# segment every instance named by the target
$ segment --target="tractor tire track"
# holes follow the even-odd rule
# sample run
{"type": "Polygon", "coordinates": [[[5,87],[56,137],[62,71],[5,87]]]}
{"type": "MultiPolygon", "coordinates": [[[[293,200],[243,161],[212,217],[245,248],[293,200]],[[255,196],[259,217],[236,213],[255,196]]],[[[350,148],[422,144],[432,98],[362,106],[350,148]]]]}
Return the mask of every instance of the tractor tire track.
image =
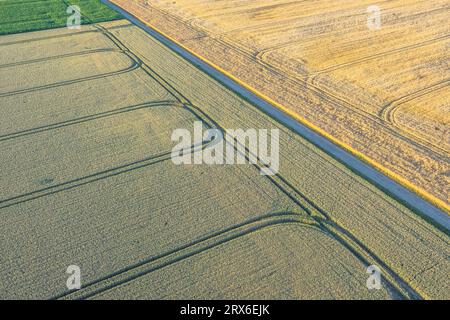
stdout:
{"type": "Polygon", "coordinates": [[[56,129],[78,124],[111,116],[119,114],[147,108],[151,107],[166,106],[176,106],[176,102],[168,100],[166,101],[154,101],[146,103],[121,108],[100,113],[87,115],[82,117],[72,119],[61,122],[49,124],[42,126],[36,127],[15,132],[6,134],[0,135],[0,142],[17,138],[38,133],[56,129]]]}
{"type": "MultiPolygon", "coordinates": [[[[364,108],[359,107],[337,96],[315,84],[317,76],[328,71],[327,69],[307,74],[303,77],[299,76],[281,68],[272,65],[265,61],[260,57],[255,57],[255,54],[236,46],[232,41],[225,38],[217,38],[211,35],[210,36],[211,39],[230,49],[251,59],[257,59],[256,63],[271,71],[276,75],[286,80],[294,85],[299,86],[306,91],[311,91],[323,100],[333,105],[337,105],[357,114],[362,117],[370,120],[380,126],[390,134],[401,140],[406,142],[418,149],[434,155],[434,157],[441,158],[447,154],[442,152],[439,146],[428,142],[424,144],[423,141],[417,141],[404,134],[395,127],[387,125],[378,116],[364,110],[364,108]]],[[[409,46],[387,51],[376,55],[370,56],[347,63],[335,66],[333,70],[374,59],[378,57],[408,50],[440,42],[449,39],[450,35],[445,36],[433,39],[409,46]]]]}
{"type": "MultiPolygon", "coordinates": [[[[353,253],[363,262],[372,261],[369,265],[375,263],[378,265],[391,280],[392,285],[396,284],[397,289],[406,297],[413,299],[422,299],[423,297],[405,280],[400,276],[379,257],[375,253],[362,243],[359,239],[343,226],[332,219],[330,215],[293,185],[279,173],[276,173],[272,176],[269,175],[263,176],[267,179],[277,188],[296,204],[303,211],[316,222],[325,230],[331,234],[333,234],[338,241],[353,253]]],[[[258,174],[265,165],[258,156],[252,153],[247,146],[241,144],[237,141],[232,142],[227,140],[224,142],[233,144],[236,153],[240,153],[248,162],[251,158],[257,159],[258,163],[252,164],[258,174]],[[244,150],[243,154],[237,147],[239,144],[244,150]]],[[[226,129],[216,122],[217,128],[223,132],[226,138],[226,129]]],[[[345,173],[342,168],[341,173],[345,173]]]]}
{"type": "MultiPolygon", "coordinates": [[[[171,149],[149,157],[136,161],[77,178],[48,187],[5,199],[0,199],[0,209],[2,209],[43,197],[72,189],[115,176],[143,168],[152,165],[171,160],[172,158],[172,151],[171,149]]],[[[167,103],[163,104],[149,104],[123,108],[101,114],[89,116],[80,119],[76,119],[63,123],[56,124],[29,132],[24,132],[23,135],[32,134],[42,131],[51,130],[70,125],[75,125],[83,122],[95,120],[99,118],[106,117],[136,110],[160,106],[169,107],[175,107],[182,108],[190,112],[208,128],[212,128],[210,120],[202,117],[202,114],[197,111],[198,110],[187,105],[173,103],[167,103]]],[[[191,153],[194,153],[216,143],[215,138],[211,140],[205,140],[198,144],[192,144],[189,149],[191,153]]],[[[12,139],[17,136],[6,137],[12,139]]]]}
{"type": "Polygon", "coordinates": [[[213,234],[204,236],[166,252],[155,255],[140,263],[128,267],[89,283],[80,290],[73,292],[66,292],[51,299],[86,299],[105,291],[128,282],[136,279],[144,275],[163,268],[201,253],[225,243],[270,226],[291,222],[303,223],[305,225],[317,228],[315,222],[291,212],[278,212],[276,213],[266,214],[227,228],[225,228],[213,234]]]}
{"type": "MultiPolygon", "coordinates": [[[[90,29],[91,30],[86,30],[78,31],[71,33],[62,34],[54,35],[39,37],[35,37],[30,39],[24,40],[20,40],[3,43],[0,43],[0,47],[15,45],[20,44],[27,44],[35,42],[43,41],[48,40],[64,38],[69,37],[73,37],[86,34],[89,33],[96,33],[100,32],[98,30],[90,29]]],[[[12,34],[14,35],[5,35],[4,37],[12,36],[16,36],[16,34],[12,34]]],[[[33,31],[36,32],[44,32],[47,30],[40,30],[38,31],[33,31]]],[[[33,32],[29,32],[27,33],[31,33],[33,32]]]]}
{"type": "MultiPolygon", "coordinates": [[[[6,208],[21,204],[26,202],[72,189],[105,179],[148,167],[149,166],[161,163],[165,161],[170,161],[172,158],[172,151],[168,152],[162,153],[147,158],[129,163],[116,167],[81,177],[52,186],[16,196],[6,199],[0,201],[0,210],[6,208]]],[[[205,148],[215,141],[210,141],[197,145],[191,145],[190,152],[194,153],[205,148]]]]}
{"type": "MultiPolygon", "coordinates": [[[[380,117],[385,121],[389,123],[395,127],[399,130],[405,135],[411,136],[413,139],[421,141],[422,144],[427,145],[427,143],[431,147],[436,148],[442,152],[445,155],[449,154],[449,150],[437,145],[430,142],[424,138],[402,127],[397,121],[396,116],[399,109],[402,105],[406,103],[434,92],[446,87],[450,85],[450,79],[447,79],[429,86],[428,86],[408,95],[404,96],[392,101],[388,104],[384,106],[380,113],[380,117]]],[[[445,157],[445,162],[450,162],[450,157],[445,157]]]]}
{"type": "Polygon", "coordinates": [[[8,68],[30,64],[45,62],[49,62],[49,61],[67,58],[93,54],[98,53],[112,52],[116,52],[120,53],[123,51],[112,48],[99,48],[101,49],[96,49],[90,50],[71,53],[64,54],[52,56],[29,60],[22,61],[11,63],[0,65],[0,69],[4,68],[8,68]]]}
{"type": "MultiPolygon", "coordinates": [[[[440,158],[445,157],[446,153],[442,153],[439,146],[431,143],[424,144],[405,135],[394,127],[386,124],[380,117],[364,110],[364,108],[359,107],[339,97],[323,88],[321,88],[315,84],[316,78],[318,74],[312,73],[311,76],[300,77],[277,67],[260,60],[256,62],[276,75],[283,78],[294,86],[300,86],[305,92],[309,91],[313,93],[323,101],[330,103],[332,105],[337,105],[357,114],[363,118],[370,120],[377,125],[380,126],[390,134],[418,149],[434,155],[434,157],[440,158]],[[284,76],[287,73],[289,77],[284,76]]],[[[246,52],[240,48],[234,47],[224,40],[213,38],[216,41],[240,54],[244,54],[249,58],[254,59],[253,55],[246,52]]],[[[443,40],[439,40],[435,42],[442,41],[443,40]]]]}

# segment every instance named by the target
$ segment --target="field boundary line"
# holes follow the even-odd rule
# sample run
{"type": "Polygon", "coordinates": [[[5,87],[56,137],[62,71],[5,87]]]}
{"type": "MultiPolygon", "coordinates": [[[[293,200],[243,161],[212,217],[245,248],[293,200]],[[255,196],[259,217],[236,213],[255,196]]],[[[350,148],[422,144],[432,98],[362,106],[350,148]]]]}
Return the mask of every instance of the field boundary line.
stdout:
{"type": "MultiPolygon", "coordinates": [[[[146,21],[129,13],[119,5],[112,3],[108,0],[100,0],[105,4],[120,12],[126,18],[135,24],[139,26],[139,24],[146,26],[155,32],[161,37],[171,42],[180,48],[207,65],[244,88],[257,97],[270,105],[275,107],[293,120],[297,121],[308,129],[321,136],[346,152],[374,168],[398,185],[386,187],[376,179],[369,177],[364,173],[352,167],[349,163],[341,161],[352,169],[357,170],[359,175],[368,179],[384,191],[412,209],[416,212],[421,213],[444,227],[448,230],[450,229],[450,221],[449,217],[450,209],[450,205],[434,196],[410,182],[406,179],[363,154],[347,144],[335,138],[309,121],[263,94],[244,82],[208,60],[194,52],[146,21]],[[399,188],[403,187],[408,191],[418,196],[429,203],[419,203],[413,204],[403,197],[399,188]],[[436,210],[428,211],[430,203],[436,210]]],[[[198,62],[189,61],[199,68],[198,62]]],[[[303,135],[304,138],[316,145],[316,144],[307,137],[303,135]]],[[[318,147],[321,149],[330,154],[328,150],[318,147]]],[[[227,85],[233,92],[237,92],[227,85]]],[[[179,52],[174,50],[177,53],[183,57],[179,52]]],[[[275,118],[280,122],[280,119],[275,118]]],[[[284,124],[289,126],[286,122],[284,124]]],[[[163,41],[162,43],[167,46],[163,41]]]]}
{"type": "MultiPolygon", "coordinates": [[[[347,229],[331,218],[329,214],[305,195],[288,181],[280,174],[277,173],[272,176],[265,176],[274,186],[292,201],[324,230],[331,235],[361,261],[367,265],[374,264],[367,261],[371,261],[382,267],[386,280],[389,278],[390,283],[394,287],[406,297],[414,299],[423,299],[428,297],[425,293],[411,285],[387,262],[383,261],[378,255],[347,229]]],[[[237,141],[234,142],[244,147],[245,151],[243,155],[248,162],[250,153],[259,161],[253,165],[259,172],[261,169],[259,157],[251,152],[247,147],[242,145],[237,141]]],[[[225,133],[227,131],[222,126],[213,120],[204,112],[199,109],[197,110],[212,121],[218,129],[225,133]]],[[[225,143],[230,143],[227,139],[225,143]]],[[[190,107],[196,108],[194,105],[190,107]]]]}

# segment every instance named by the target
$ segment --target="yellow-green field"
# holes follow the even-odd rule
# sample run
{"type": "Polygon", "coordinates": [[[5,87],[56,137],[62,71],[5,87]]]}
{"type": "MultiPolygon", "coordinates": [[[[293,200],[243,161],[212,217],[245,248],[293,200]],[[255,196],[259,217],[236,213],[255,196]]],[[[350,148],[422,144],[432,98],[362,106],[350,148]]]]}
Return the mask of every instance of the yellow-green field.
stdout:
{"type": "Polygon", "coordinates": [[[174,298],[337,299],[449,298],[449,240],[448,236],[299,136],[266,115],[126,20],[84,26],[79,30],[58,29],[0,37],[0,144],[1,150],[0,221],[0,299],[90,298],[95,299],[174,298]],[[205,127],[280,129],[280,172],[274,176],[261,176],[257,165],[175,165],[170,158],[172,131],[178,128],[192,129],[196,120],[202,120],[205,127]],[[380,267],[383,277],[381,290],[368,290],[366,268],[373,264],[380,267]],[[82,288],[71,293],[66,286],[68,265],[81,267],[82,288]]]}
{"type": "Polygon", "coordinates": [[[450,179],[448,174],[450,166],[450,102],[448,98],[450,73],[448,56],[450,7],[447,0],[324,1],[250,0],[215,1],[201,0],[160,0],[154,1],[132,0],[111,0],[116,4],[157,28],[294,113],[300,119],[312,124],[387,174],[445,210],[449,210],[450,179]],[[370,16],[366,8],[376,5],[380,10],[381,26],[376,30],[368,28],[367,22],[370,16]]]}

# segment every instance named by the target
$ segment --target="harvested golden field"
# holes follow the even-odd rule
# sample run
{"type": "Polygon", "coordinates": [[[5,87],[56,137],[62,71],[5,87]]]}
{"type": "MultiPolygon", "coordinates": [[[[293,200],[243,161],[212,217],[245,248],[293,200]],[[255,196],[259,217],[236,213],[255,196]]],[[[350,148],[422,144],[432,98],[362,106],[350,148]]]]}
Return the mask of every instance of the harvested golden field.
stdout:
{"type": "Polygon", "coordinates": [[[116,4],[153,26],[283,106],[296,117],[311,124],[333,137],[338,142],[373,164],[382,171],[447,211],[450,203],[449,194],[450,147],[448,143],[450,131],[449,101],[448,97],[450,72],[448,55],[450,8],[447,0],[328,1],[246,0],[183,0],[175,1],[111,0],[116,4]],[[372,28],[367,24],[373,15],[372,6],[380,8],[380,28],[372,28]]]}
{"type": "MultiPolygon", "coordinates": [[[[316,147],[204,73],[142,30],[126,20],[84,26],[80,31],[61,29],[0,37],[1,62],[0,101],[0,215],[0,299],[44,299],[55,298],[130,299],[199,298],[346,299],[449,298],[449,239],[447,235],[316,147]],[[261,164],[227,165],[176,165],[171,161],[172,131],[178,128],[192,129],[199,119],[205,128],[280,129],[280,170],[275,176],[260,175],[261,164]],[[82,288],[73,292],[66,287],[67,268],[72,265],[80,266],[82,288]],[[369,265],[377,265],[383,274],[381,290],[369,290],[366,286],[369,265]],[[45,48],[35,53],[33,47],[45,48]]],[[[196,154],[203,150],[194,144],[190,147],[196,154]]]]}

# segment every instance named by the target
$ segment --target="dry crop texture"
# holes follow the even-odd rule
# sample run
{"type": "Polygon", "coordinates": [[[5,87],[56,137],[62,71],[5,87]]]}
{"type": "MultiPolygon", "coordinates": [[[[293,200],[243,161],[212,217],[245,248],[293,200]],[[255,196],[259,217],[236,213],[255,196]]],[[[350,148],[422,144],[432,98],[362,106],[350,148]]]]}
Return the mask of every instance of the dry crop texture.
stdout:
{"type": "Polygon", "coordinates": [[[184,45],[285,107],[299,117],[311,123],[375,164],[378,168],[441,207],[448,210],[450,186],[450,140],[449,61],[448,57],[450,8],[447,0],[423,0],[347,1],[227,0],[214,1],[200,0],[157,0],[153,1],[131,0],[111,0],[116,4],[159,29],[184,45]],[[367,8],[375,5],[381,9],[381,26],[379,30],[368,29],[367,22],[370,17],[367,8]]]}
{"type": "Polygon", "coordinates": [[[0,298],[65,298],[290,298],[353,298],[376,299],[403,298],[449,298],[449,237],[303,139],[264,114],[126,20],[84,26],[81,30],[56,29],[0,37],[0,72],[9,76],[0,78],[0,216],[0,298]],[[183,166],[172,164],[170,133],[176,128],[193,128],[193,122],[200,119],[207,128],[280,128],[280,173],[272,177],[261,176],[257,167],[250,165],[183,166]],[[66,289],[66,267],[78,264],[82,273],[82,289],[71,293],[66,289]],[[368,291],[366,267],[372,264],[379,266],[383,274],[383,289],[368,291]]]}

